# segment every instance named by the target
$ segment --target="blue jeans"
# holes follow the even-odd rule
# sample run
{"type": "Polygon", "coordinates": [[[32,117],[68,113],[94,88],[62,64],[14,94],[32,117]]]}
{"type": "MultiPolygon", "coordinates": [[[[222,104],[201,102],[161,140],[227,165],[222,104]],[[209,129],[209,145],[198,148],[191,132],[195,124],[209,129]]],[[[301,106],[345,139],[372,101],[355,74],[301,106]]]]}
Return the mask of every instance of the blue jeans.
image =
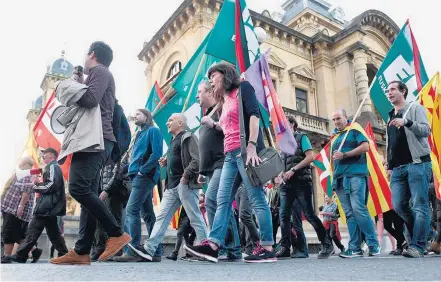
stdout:
{"type": "MultiPolygon", "coordinates": [[[[212,226],[216,211],[217,205],[217,196],[219,188],[220,181],[222,169],[215,169],[214,172],[208,175],[208,187],[205,193],[205,201],[207,213],[208,220],[210,228],[212,226]]],[[[233,214],[231,214],[229,224],[229,228],[232,234],[233,240],[230,240],[230,242],[226,242],[226,246],[221,246],[226,248],[227,252],[234,256],[241,257],[241,248],[237,225],[235,218],[233,214]]]]}
{"type": "Polygon", "coordinates": [[[219,189],[217,197],[217,209],[214,218],[211,233],[210,231],[209,240],[219,246],[223,244],[229,222],[229,220],[224,220],[231,217],[232,211],[231,206],[237,190],[237,186],[234,185],[237,173],[239,173],[242,179],[245,188],[248,194],[251,205],[251,207],[255,212],[260,229],[261,245],[264,246],[272,246],[274,243],[272,231],[272,221],[270,209],[265,197],[263,187],[253,187],[250,182],[246,173],[243,161],[239,149],[227,153],[222,170],[219,189]]]}
{"type": "Polygon", "coordinates": [[[367,203],[369,191],[367,184],[367,177],[344,177],[336,180],[336,184],[335,191],[340,201],[345,214],[350,238],[349,237],[348,249],[355,252],[361,251],[362,233],[364,234],[367,245],[371,248],[380,246],[376,235],[373,221],[369,214],[367,207],[367,203]]]}
{"type": "MultiPolygon", "coordinates": [[[[156,219],[153,207],[152,196],[153,187],[157,184],[147,176],[142,176],[136,175],[132,182],[132,188],[126,209],[126,218],[127,230],[132,238],[132,245],[136,246],[140,245],[141,237],[141,216],[146,224],[146,231],[150,234],[156,219]]],[[[125,247],[125,252],[129,254],[130,250],[125,247]]],[[[158,254],[160,257],[161,253],[158,254]]]]}
{"type": "Polygon", "coordinates": [[[198,189],[189,189],[187,185],[179,184],[178,186],[172,189],[167,189],[164,193],[160,206],[160,211],[156,218],[156,222],[150,235],[150,238],[145,241],[144,248],[150,254],[154,254],[163,239],[174,214],[181,205],[182,205],[186,212],[192,226],[196,233],[198,240],[201,241],[207,237],[207,232],[206,225],[199,207],[199,200],[198,189]]]}
{"type": "Polygon", "coordinates": [[[400,217],[404,220],[411,239],[410,246],[415,248],[424,253],[428,237],[430,225],[429,198],[429,182],[432,172],[432,167],[429,161],[424,163],[403,165],[393,169],[391,179],[392,203],[394,209],[400,217]]]}

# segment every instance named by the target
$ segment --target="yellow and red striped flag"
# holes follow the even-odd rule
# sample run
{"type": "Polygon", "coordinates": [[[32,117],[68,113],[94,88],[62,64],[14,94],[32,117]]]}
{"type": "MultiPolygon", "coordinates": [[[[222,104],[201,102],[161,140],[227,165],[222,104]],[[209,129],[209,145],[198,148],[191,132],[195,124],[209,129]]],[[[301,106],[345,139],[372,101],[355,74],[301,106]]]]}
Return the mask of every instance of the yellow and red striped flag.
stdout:
{"type": "Polygon", "coordinates": [[[420,93],[420,104],[425,106],[431,130],[431,135],[429,138],[429,143],[431,147],[431,157],[435,189],[437,197],[441,200],[441,127],[441,81],[440,74],[438,71],[432,78],[423,88],[420,93]]]}

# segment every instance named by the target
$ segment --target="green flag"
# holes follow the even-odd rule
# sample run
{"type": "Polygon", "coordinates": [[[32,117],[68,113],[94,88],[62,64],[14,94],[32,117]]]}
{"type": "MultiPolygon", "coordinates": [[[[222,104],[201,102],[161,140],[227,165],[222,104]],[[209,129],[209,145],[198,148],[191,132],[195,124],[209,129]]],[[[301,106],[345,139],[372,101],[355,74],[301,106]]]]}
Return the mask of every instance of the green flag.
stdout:
{"type": "MultiPolygon", "coordinates": [[[[216,22],[211,32],[211,37],[214,38],[207,43],[206,53],[236,65],[236,52],[235,39],[236,35],[235,24],[235,0],[225,0],[216,22]]],[[[248,56],[244,56],[245,62],[247,62],[246,68],[248,68],[260,55],[259,43],[254,32],[254,26],[247,6],[245,0],[240,0],[240,6],[242,13],[242,19],[240,28],[243,40],[242,41],[243,48],[246,48],[248,56]]]]}
{"type": "Polygon", "coordinates": [[[166,122],[173,113],[181,113],[187,98],[189,95],[189,102],[185,110],[184,115],[186,116],[188,129],[197,135],[202,115],[202,110],[196,98],[197,90],[199,83],[204,79],[208,79],[207,76],[208,69],[215,64],[221,62],[221,60],[207,54],[204,61],[202,61],[210,35],[209,33],[202,43],[178,76],[172,86],[177,92],[162,108],[156,112],[153,118],[160,129],[165,141],[164,152],[168,151],[167,145],[170,141],[172,137],[168,132],[166,122]],[[196,72],[200,65],[201,67],[198,75],[196,77],[196,72]],[[190,91],[193,80],[195,80],[193,89],[190,91]]]}
{"type": "Polygon", "coordinates": [[[393,107],[385,95],[389,83],[396,80],[402,81],[408,86],[409,94],[406,101],[413,101],[418,93],[429,80],[426,72],[414,37],[408,22],[405,23],[386,56],[376,75],[376,79],[371,89],[371,98],[376,108],[383,119],[387,121],[388,117],[388,113],[393,107]]]}

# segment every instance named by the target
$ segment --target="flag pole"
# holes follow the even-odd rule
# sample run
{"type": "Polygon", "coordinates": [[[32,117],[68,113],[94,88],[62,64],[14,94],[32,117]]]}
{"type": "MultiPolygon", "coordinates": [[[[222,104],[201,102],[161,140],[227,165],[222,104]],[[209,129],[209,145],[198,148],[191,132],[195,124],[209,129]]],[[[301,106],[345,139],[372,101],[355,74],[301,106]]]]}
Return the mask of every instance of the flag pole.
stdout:
{"type": "Polygon", "coordinates": [[[196,72],[189,91],[184,105],[182,111],[182,113],[184,113],[188,105],[192,91],[193,91],[196,81],[196,79],[198,76],[200,72],[202,66],[206,59],[206,53],[204,53],[199,64],[198,68],[196,72]]]}
{"type": "Polygon", "coordinates": [[[351,130],[356,119],[359,115],[361,111],[361,109],[370,93],[371,90],[377,79],[377,77],[375,76],[370,86],[361,103],[353,118],[353,122],[350,125],[348,130],[347,130],[339,147],[338,150],[340,152],[342,148],[350,130],[351,130]]]}

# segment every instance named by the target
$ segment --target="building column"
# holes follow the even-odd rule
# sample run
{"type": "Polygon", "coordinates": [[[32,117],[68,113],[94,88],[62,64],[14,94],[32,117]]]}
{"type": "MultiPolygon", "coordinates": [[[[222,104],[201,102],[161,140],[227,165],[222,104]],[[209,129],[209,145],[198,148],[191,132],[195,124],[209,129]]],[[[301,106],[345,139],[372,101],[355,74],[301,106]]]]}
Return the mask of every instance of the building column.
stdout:
{"type": "MultiPolygon", "coordinates": [[[[359,106],[369,89],[368,81],[367,68],[367,64],[366,66],[367,60],[365,50],[359,49],[354,51],[353,55],[355,56],[353,60],[354,66],[355,82],[358,105],[359,106]]],[[[372,102],[370,96],[368,96],[363,106],[362,105],[361,113],[372,112],[372,102]]]]}

